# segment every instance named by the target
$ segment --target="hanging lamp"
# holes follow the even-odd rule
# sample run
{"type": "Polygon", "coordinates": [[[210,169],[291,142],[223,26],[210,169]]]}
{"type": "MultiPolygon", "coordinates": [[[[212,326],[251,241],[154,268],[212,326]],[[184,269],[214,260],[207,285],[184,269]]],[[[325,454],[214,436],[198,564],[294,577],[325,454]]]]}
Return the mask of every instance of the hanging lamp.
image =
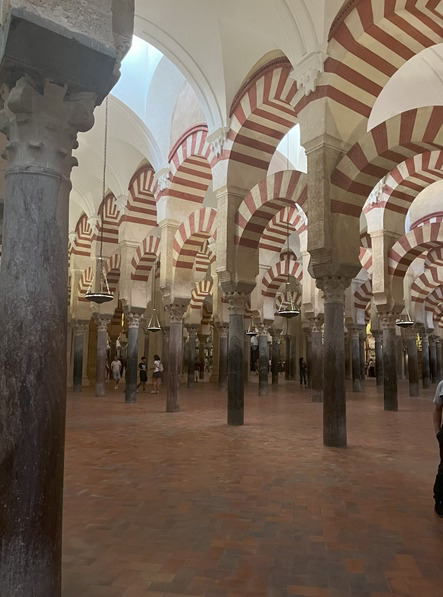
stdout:
{"type": "Polygon", "coordinates": [[[253,321],[251,317],[251,321],[247,331],[246,330],[246,335],[252,337],[257,336],[258,332],[257,328],[256,327],[253,323],[253,321]]]}
{"type": "Polygon", "coordinates": [[[277,314],[278,315],[284,318],[289,319],[299,315],[300,312],[295,305],[293,301],[293,295],[290,289],[290,280],[289,267],[290,263],[289,242],[289,209],[288,207],[287,224],[287,278],[285,290],[285,296],[289,296],[290,301],[288,306],[284,308],[284,304],[283,302],[277,314]]]}
{"type": "Polygon", "coordinates": [[[408,328],[414,325],[416,323],[415,322],[411,317],[407,309],[406,309],[404,313],[400,315],[400,316],[396,321],[395,323],[398,327],[403,328],[408,328]]]}
{"type": "Polygon", "coordinates": [[[102,181],[102,199],[100,219],[100,247],[99,256],[97,259],[96,271],[88,290],[85,295],[86,300],[99,304],[101,304],[112,301],[114,297],[110,290],[106,274],[103,265],[103,236],[104,220],[103,216],[106,187],[107,148],[108,124],[108,97],[106,97],[105,104],[105,121],[104,144],[103,174],[102,181]]]}
{"type": "Polygon", "coordinates": [[[151,289],[152,305],[152,314],[146,329],[147,331],[155,333],[161,330],[159,319],[156,312],[155,303],[155,283],[156,277],[157,259],[154,263],[151,289]]]}

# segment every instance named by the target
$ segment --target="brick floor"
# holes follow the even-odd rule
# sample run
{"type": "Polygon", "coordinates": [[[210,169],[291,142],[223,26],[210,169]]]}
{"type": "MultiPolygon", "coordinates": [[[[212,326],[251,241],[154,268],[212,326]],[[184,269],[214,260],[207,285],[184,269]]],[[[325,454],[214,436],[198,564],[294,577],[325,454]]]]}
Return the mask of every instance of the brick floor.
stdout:
{"type": "Polygon", "coordinates": [[[90,390],[68,396],[64,534],[63,597],[243,597],[441,597],[443,593],[443,521],[433,514],[432,488],[439,450],[432,430],[431,389],[417,399],[408,398],[406,382],[400,382],[400,412],[383,412],[383,399],[372,379],[365,381],[363,394],[348,393],[348,450],[323,448],[321,434],[322,406],[311,402],[311,393],[292,382],[282,383],[265,398],[258,398],[256,384],[249,384],[246,393],[246,424],[239,429],[226,426],[226,397],[205,382],[192,389],[182,388],[181,413],[164,413],[165,395],[139,394],[137,404],[123,404],[123,392],[110,389],[106,398],[95,398],[90,390]]]}

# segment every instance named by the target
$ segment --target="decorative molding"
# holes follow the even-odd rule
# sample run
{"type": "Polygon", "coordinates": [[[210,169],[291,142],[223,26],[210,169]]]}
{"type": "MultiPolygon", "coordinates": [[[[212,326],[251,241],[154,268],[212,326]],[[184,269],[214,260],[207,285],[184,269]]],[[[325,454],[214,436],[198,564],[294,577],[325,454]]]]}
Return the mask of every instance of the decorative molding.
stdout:
{"type": "Polygon", "coordinates": [[[170,178],[171,170],[169,166],[165,166],[155,173],[154,178],[157,182],[157,192],[161,192],[169,188],[170,182],[170,178]]]}
{"type": "Polygon", "coordinates": [[[344,295],[345,289],[350,285],[351,279],[339,276],[327,276],[322,278],[317,278],[317,287],[323,292],[325,304],[330,303],[344,303],[344,295]]]}
{"type": "Polygon", "coordinates": [[[327,54],[321,51],[317,51],[310,54],[301,60],[292,71],[290,75],[297,83],[298,89],[304,88],[304,95],[307,96],[316,90],[318,76],[324,72],[324,63],[327,57],[327,54]]]}
{"type": "Polygon", "coordinates": [[[223,151],[224,145],[227,139],[228,127],[221,127],[214,130],[209,134],[207,135],[206,140],[214,157],[220,157],[223,151]]]}
{"type": "Polygon", "coordinates": [[[127,207],[129,198],[128,195],[120,194],[119,196],[115,198],[115,203],[118,210],[122,213],[124,213],[127,207]]]}
{"type": "Polygon", "coordinates": [[[237,315],[244,315],[246,305],[250,295],[242,292],[233,291],[224,294],[224,298],[229,304],[229,308],[230,314],[237,315]]]}

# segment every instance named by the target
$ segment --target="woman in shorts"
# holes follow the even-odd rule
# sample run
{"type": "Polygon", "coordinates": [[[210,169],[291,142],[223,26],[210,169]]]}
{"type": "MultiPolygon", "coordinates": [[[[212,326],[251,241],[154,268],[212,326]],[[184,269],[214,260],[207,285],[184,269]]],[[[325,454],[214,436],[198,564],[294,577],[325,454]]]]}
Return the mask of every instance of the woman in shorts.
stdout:
{"type": "Polygon", "coordinates": [[[153,372],[152,376],[153,390],[149,393],[154,394],[159,394],[159,388],[162,375],[163,367],[162,363],[158,354],[154,355],[154,360],[153,367],[150,368],[153,372]]]}

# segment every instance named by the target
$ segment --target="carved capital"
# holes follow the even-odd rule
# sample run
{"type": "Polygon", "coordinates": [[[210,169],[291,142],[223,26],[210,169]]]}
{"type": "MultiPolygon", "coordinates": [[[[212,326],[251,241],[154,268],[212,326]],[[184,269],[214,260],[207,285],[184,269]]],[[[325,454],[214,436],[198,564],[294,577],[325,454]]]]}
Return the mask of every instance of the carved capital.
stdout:
{"type": "Polygon", "coordinates": [[[187,330],[189,338],[194,338],[194,340],[197,336],[198,331],[199,327],[198,325],[190,324],[189,324],[185,326],[187,330]]]}
{"type": "Polygon", "coordinates": [[[291,73],[291,77],[297,82],[298,89],[303,88],[305,97],[316,90],[319,75],[324,72],[324,63],[327,57],[326,53],[319,51],[309,54],[300,61],[291,73]]]}
{"type": "Polygon", "coordinates": [[[222,155],[223,149],[225,143],[228,130],[226,127],[220,127],[207,135],[206,140],[214,157],[219,157],[222,155]]]}
{"type": "Polygon", "coordinates": [[[218,330],[220,338],[226,338],[228,337],[229,329],[229,325],[227,324],[221,324],[218,326],[218,330]]]}
{"type": "Polygon", "coordinates": [[[394,312],[390,313],[379,313],[378,315],[380,323],[382,330],[393,329],[395,329],[395,323],[399,316],[399,312],[394,312]]]}
{"type": "Polygon", "coordinates": [[[97,326],[97,327],[98,332],[107,332],[108,326],[110,324],[111,318],[110,316],[105,316],[95,313],[94,314],[94,320],[97,326]]]}
{"type": "Polygon", "coordinates": [[[169,315],[170,323],[179,323],[183,321],[183,317],[186,311],[188,306],[188,302],[174,302],[174,303],[164,306],[169,315]]]}
{"type": "Polygon", "coordinates": [[[383,337],[382,330],[371,330],[371,332],[375,340],[375,342],[381,342],[383,337]]]}
{"type": "Polygon", "coordinates": [[[128,328],[139,328],[143,315],[142,313],[132,311],[128,311],[130,312],[125,313],[125,318],[128,324],[128,328]]]}
{"type": "Polygon", "coordinates": [[[358,339],[359,341],[361,333],[362,329],[363,329],[361,325],[349,325],[351,326],[347,326],[348,332],[349,330],[350,335],[353,340],[358,339]]]}
{"type": "Polygon", "coordinates": [[[232,291],[234,292],[228,292],[224,294],[225,299],[229,302],[229,310],[231,314],[240,315],[244,315],[246,304],[249,299],[250,295],[242,292],[232,291]]]}
{"type": "Polygon", "coordinates": [[[258,326],[258,336],[263,336],[267,337],[268,335],[269,323],[267,322],[259,322],[257,328],[258,326]]]}
{"type": "Polygon", "coordinates": [[[157,182],[157,187],[156,192],[159,193],[165,191],[169,187],[170,181],[170,175],[171,171],[169,166],[166,166],[155,173],[154,178],[157,182]]]}
{"type": "Polygon", "coordinates": [[[89,321],[80,321],[80,320],[75,322],[74,332],[75,336],[83,336],[86,331],[88,330],[89,326],[89,321]]]}
{"type": "Polygon", "coordinates": [[[323,292],[325,304],[334,303],[344,303],[344,297],[345,289],[350,285],[351,279],[339,276],[325,276],[316,280],[317,287],[323,292]]]}
{"type": "Polygon", "coordinates": [[[312,317],[308,319],[310,326],[310,331],[311,333],[322,332],[322,327],[324,320],[324,314],[320,314],[315,317],[312,317]]]}

